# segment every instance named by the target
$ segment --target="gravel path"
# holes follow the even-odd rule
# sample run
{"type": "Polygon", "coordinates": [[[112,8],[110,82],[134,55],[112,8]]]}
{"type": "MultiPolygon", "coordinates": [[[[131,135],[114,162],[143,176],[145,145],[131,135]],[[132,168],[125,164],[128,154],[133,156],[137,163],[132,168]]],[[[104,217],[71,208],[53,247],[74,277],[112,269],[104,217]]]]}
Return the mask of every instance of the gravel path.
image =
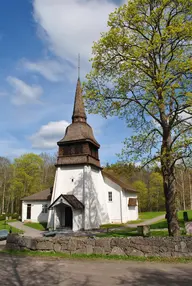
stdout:
{"type": "Polygon", "coordinates": [[[165,214],[163,215],[161,215],[157,217],[147,220],[144,221],[140,223],[136,224],[124,224],[128,227],[133,228],[142,225],[150,225],[159,221],[163,220],[165,218],[165,214]]]}
{"type": "Polygon", "coordinates": [[[187,286],[192,285],[192,276],[191,274],[192,264],[153,263],[132,261],[121,261],[115,260],[111,261],[101,260],[84,260],[50,259],[34,257],[21,257],[10,255],[0,254],[0,285],[5,286],[51,286],[55,285],[62,286],[104,286],[124,285],[135,286],[146,286],[150,285],[157,286],[161,285],[168,286],[187,286]]]}
{"type": "Polygon", "coordinates": [[[15,221],[17,222],[10,222],[8,223],[9,225],[14,227],[16,228],[24,231],[24,235],[23,233],[24,236],[37,237],[42,237],[42,234],[43,232],[30,227],[26,226],[21,222],[19,221],[15,221]]]}

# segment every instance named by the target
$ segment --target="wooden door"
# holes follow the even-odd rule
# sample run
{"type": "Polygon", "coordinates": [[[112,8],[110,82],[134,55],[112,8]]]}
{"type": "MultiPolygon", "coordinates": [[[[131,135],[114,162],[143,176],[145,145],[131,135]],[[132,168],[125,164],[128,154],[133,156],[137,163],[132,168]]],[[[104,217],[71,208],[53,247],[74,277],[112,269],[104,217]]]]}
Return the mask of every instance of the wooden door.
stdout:
{"type": "Polygon", "coordinates": [[[65,227],[69,227],[72,228],[72,219],[73,221],[72,215],[72,211],[71,207],[65,207],[65,227]]]}

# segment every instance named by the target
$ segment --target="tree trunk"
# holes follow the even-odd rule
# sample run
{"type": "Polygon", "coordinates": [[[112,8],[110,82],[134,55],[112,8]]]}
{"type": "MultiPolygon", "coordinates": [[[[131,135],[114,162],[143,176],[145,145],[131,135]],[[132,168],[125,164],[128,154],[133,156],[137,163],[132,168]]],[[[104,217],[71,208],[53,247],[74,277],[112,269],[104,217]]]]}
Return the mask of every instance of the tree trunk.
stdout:
{"type": "Polygon", "coordinates": [[[182,192],[183,207],[183,210],[186,210],[185,195],[185,189],[184,178],[185,180],[184,175],[184,171],[181,171],[181,178],[182,192]]]}
{"type": "Polygon", "coordinates": [[[189,182],[189,189],[190,203],[190,208],[192,211],[192,182],[191,177],[192,179],[191,174],[189,170],[188,174],[189,182]]]}
{"type": "Polygon", "coordinates": [[[161,166],[163,178],[164,193],[165,197],[166,217],[167,219],[169,236],[177,236],[180,234],[180,230],[177,216],[176,199],[176,189],[175,184],[174,167],[172,155],[171,150],[171,136],[170,131],[166,127],[163,131],[164,134],[163,139],[161,150],[161,166]]]}

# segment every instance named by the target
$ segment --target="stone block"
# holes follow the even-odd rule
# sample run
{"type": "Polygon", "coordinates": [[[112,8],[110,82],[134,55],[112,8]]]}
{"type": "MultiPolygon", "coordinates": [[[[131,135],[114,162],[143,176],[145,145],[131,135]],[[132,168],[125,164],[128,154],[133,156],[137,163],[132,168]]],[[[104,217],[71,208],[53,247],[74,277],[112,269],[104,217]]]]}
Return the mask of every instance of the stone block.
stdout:
{"type": "Polygon", "coordinates": [[[137,230],[139,235],[144,236],[142,237],[150,236],[150,226],[148,225],[139,225],[141,226],[137,226],[137,230]]]}
{"type": "Polygon", "coordinates": [[[86,242],[88,246],[89,245],[95,246],[96,244],[96,239],[94,238],[88,238],[86,242]]]}
{"type": "Polygon", "coordinates": [[[54,244],[53,245],[53,250],[56,252],[61,252],[61,244],[57,243],[56,243],[54,244]]]}
{"type": "Polygon", "coordinates": [[[6,250],[20,250],[20,248],[18,244],[12,243],[7,243],[5,247],[6,250]]]}
{"type": "Polygon", "coordinates": [[[69,240],[68,245],[68,250],[71,251],[75,251],[77,248],[77,239],[74,238],[73,240],[73,238],[69,240]]]}
{"type": "Polygon", "coordinates": [[[183,241],[182,240],[180,244],[181,246],[181,252],[188,252],[187,246],[185,242],[183,241]]]}
{"type": "Polygon", "coordinates": [[[130,256],[144,256],[144,253],[141,251],[136,249],[132,249],[129,253],[130,256]]]}
{"type": "Polygon", "coordinates": [[[131,240],[128,238],[112,238],[111,241],[111,247],[117,246],[118,247],[119,247],[124,250],[128,247],[129,247],[131,240]]]}
{"type": "Polygon", "coordinates": [[[113,247],[113,248],[110,254],[113,255],[126,256],[125,252],[120,248],[118,247],[113,247]]]}
{"type": "Polygon", "coordinates": [[[26,247],[26,242],[25,237],[21,237],[21,235],[18,239],[18,242],[17,242],[20,247],[26,247]]]}
{"type": "Polygon", "coordinates": [[[111,251],[111,247],[110,242],[111,244],[111,238],[98,238],[97,240],[96,238],[95,245],[96,247],[100,247],[104,249],[105,252],[109,252],[111,251]]]}
{"type": "Polygon", "coordinates": [[[186,222],[185,225],[186,234],[188,235],[192,235],[192,222],[186,222]]]}
{"type": "Polygon", "coordinates": [[[85,247],[87,243],[87,239],[82,239],[84,238],[80,239],[77,239],[77,246],[76,246],[78,250],[80,248],[84,248],[85,247]]]}
{"type": "Polygon", "coordinates": [[[84,247],[85,248],[78,249],[74,251],[71,251],[71,254],[86,254],[86,248],[84,247]]]}
{"type": "Polygon", "coordinates": [[[29,237],[25,237],[25,240],[26,248],[32,250],[36,250],[37,248],[37,243],[36,239],[29,237]]]}
{"type": "Polygon", "coordinates": [[[18,243],[18,242],[20,235],[18,234],[8,234],[7,241],[7,243],[18,243]]]}
{"type": "Polygon", "coordinates": [[[104,249],[102,247],[96,246],[93,248],[93,253],[96,254],[104,254],[104,249]]]}
{"type": "Polygon", "coordinates": [[[51,250],[49,251],[53,250],[53,242],[45,240],[46,241],[41,241],[37,243],[37,250],[51,250]]]}
{"type": "Polygon", "coordinates": [[[89,254],[93,254],[93,246],[91,245],[87,245],[86,248],[86,254],[91,255],[89,254]]]}
{"type": "Polygon", "coordinates": [[[68,250],[68,242],[66,241],[60,241],[61,245],[61,250],[64,251],[64,250],[68,250]]]}

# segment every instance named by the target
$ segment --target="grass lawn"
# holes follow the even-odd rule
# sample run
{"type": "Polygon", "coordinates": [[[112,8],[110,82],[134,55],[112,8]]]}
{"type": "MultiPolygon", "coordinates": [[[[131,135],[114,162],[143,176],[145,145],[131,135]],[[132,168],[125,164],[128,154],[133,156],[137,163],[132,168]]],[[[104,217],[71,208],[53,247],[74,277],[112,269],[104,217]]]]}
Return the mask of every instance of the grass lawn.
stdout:
{"type": "MultiPolygon", "coordinates": [[[[23,231],[13,227],[9,226],[6,221],[0,221],[0,230],[5,229],[9,231],[11,229],[13,233],[18,233],[20,234],[25,233],[23,231]]],[[[12,220],[9,222],[14,221],[16,220],[12,220]]]]}
{"type": "MultiPolygon", "coordinates": [[[[139,213],[139,219],[134,221],[128,221],[127,224],[136,224],[144,222],[146,220],[154,218],[159,216],[165,214],[165,211],[162,211],[158,212],[147,212],[139,213]]],[[[101,225],[101,228],[111,228],[124,227],[125,225],[126,224],[122,224],[118,223],[120,224],[107,224],[101,225]]]]}
{"type": "Polygon", "coordinates": [[[29,222],[24,224],[27,226],[41,231],[45,231],[46,229],[47,223],[39,223],[29,222]]]}
{"type": "Polygon", "coordinates": [[[165,211],[161,211],[159,212],[145,212],[139,213],[139,219],[143,221],[143,220],[147,220],[155,218],[162,215],[165,215],[165,211]]]}
{"type": "MultiPolygon", "coordinates": [[[[164,220],[162,220],[158,222],[151,225],[151,229],[163,229],[168,227],[167,224],[167,222],[165,218],[164,220]]],[[[178,214],[178,218],[180,227],[184,227],[183,212],[184,211],[179,211],[178,214]]],[[[192,221],[192,210],[189,210],[187,211],[188,215],[189,221],[192,221]]]]}

